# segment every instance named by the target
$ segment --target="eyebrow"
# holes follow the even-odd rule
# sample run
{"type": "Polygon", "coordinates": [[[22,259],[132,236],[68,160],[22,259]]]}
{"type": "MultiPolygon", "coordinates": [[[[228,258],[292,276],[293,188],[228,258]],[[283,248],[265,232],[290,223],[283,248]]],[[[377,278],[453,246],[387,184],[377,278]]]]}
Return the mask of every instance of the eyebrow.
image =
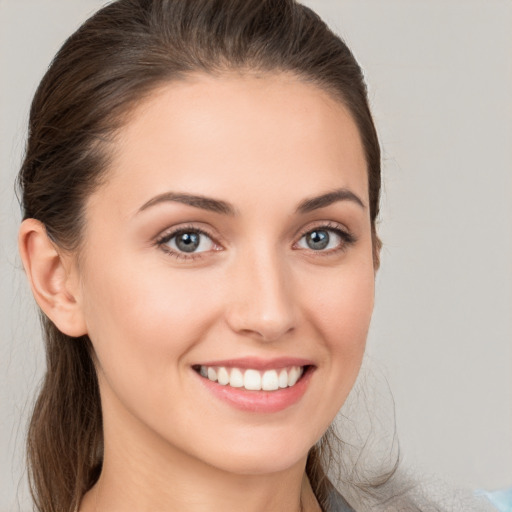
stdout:
{"type": "MultiPolygon", "coordinates": [[[[185,193],[167,192],[156,196],[145,203],[139,208],[138,213],[158,204],[168,202],[176,202],[213,212],[232,216],[236,216],[236,210],[233,205],[225,201],[202,196],[185,193]]],[[[304,214],[319,209],[324,208],[338,201],[350,201],[355,203],[364,209],[365,206],[362,200],[353,192],[345,188],[341,188],[324,194],[303,200],[297,207],[296,212],[300,214],[304,214]]]]}
{"type": "Polygon", "coordinates": [[[317,209],[324,208],[338,201],[349,201],[355,203],[365,210],[365,206],[362,200],[353,192],[345,188],[341,188],[336,190],[314,197],[303,200],[297,208],[297,212],[302,214],[310,212],[317,209]]]}
{"type": "Polygon", "coordinates": [[[234,216],[236,212],[234,207],[230,204],[224,201],[206,197],[199,195],[195,195],[184,193],[166,192],[152,198],[139,208],[138,212],[143,211],[155,205],[166,202],[176,202],[217,213],[234,216]]]}

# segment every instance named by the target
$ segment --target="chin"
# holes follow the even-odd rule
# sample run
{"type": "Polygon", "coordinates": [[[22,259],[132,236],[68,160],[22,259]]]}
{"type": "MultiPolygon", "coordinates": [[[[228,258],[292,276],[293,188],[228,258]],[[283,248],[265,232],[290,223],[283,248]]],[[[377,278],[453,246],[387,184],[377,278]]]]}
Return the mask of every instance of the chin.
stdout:
{"type": "Polygon", "coordinates": [[[252,435],[252,441],[231,442],[228,447],[223,443],[218,443],[218,449],[208,454],[203,453],[203,461],[208,457],[209,463],[227,472],[243,475],[262,475],[282,472],[299,465],[303,468],[305,464],[309,451],[316,441],[314,436],[306,438],[303,432],[300,437],[295,433],[288,432],[287,435],[276,436],[252,435]]]}
{"type": "Polygon", "coordinates": [[[309,449],[306,453],[294,454],[288,454],[284,456],[280,454],[275,455],[261,454],[242,454],[238,453],[231,456],[226,456],[222,462],[222,466],[218,468],[230,473],[242,475],[265,475],[283,472],[299,465],[304,467],[309,449]]]}

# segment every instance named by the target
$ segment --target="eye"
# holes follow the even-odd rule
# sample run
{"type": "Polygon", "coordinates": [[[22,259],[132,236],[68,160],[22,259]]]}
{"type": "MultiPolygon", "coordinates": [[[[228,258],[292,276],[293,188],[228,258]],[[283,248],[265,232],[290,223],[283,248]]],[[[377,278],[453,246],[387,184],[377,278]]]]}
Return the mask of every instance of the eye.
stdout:
{"type": "Polygon", "coordinates": [[[215,244],[211,238],[207,234],[200,230],[196,229],[182,229],[165,235],[157,241],[158,245],[168,252],[169,252],[178,256],[185,256],[214,250],[215,244]]]}
{"type": "Polygon", "coordinates": [[[337,249],[342,249],[354,242],[353,236],[346,232],[338,228],[326,227],[322,226],[309,231],[303,235],[297,243],[297,247],[301,249],[306,249],[318,252],[322,251],[325,252],[335,251],[337,249]]]}
{"type": "Polygon", "coordinates": [[[299,241],[298,245],[302,248],[318,251],[336,248],[340,242],[340,236],[331,230],[323,229],[316,229],[305,234],[299,241]]]}

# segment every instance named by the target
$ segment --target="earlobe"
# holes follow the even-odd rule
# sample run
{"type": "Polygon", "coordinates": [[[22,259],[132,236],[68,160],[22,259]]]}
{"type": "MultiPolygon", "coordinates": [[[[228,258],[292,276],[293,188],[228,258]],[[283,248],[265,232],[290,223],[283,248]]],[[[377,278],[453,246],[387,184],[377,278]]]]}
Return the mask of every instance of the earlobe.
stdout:
{"type": "Polygon", "coordinates": [[[61,332],[73,337],[81,336],[87,333],[85,321],[78,295],[78,281],[74,267],[71,263],[71,258],[58,249],[48,236],[44,224],[34,219],[25,219],[21,225],[18,240],[19,252],[35,299],[40,307],[61,332]]]}

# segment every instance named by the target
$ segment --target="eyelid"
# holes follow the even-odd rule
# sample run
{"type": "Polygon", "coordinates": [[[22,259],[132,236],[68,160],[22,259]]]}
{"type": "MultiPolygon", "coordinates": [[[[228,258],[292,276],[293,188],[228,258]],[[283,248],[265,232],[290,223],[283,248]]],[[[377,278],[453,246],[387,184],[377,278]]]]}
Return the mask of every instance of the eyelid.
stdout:
{"type": "Polygon", "coordinates": [[[328,230],[339,231],[348,235],[354,236],[348,228],[342,224],[338,222],[334,221],[318,220],[320,221],[315,221],[298,230],[296,237],[298,239],[302,238],[305,235],[315,230],[323,229],[328,230]]]}

